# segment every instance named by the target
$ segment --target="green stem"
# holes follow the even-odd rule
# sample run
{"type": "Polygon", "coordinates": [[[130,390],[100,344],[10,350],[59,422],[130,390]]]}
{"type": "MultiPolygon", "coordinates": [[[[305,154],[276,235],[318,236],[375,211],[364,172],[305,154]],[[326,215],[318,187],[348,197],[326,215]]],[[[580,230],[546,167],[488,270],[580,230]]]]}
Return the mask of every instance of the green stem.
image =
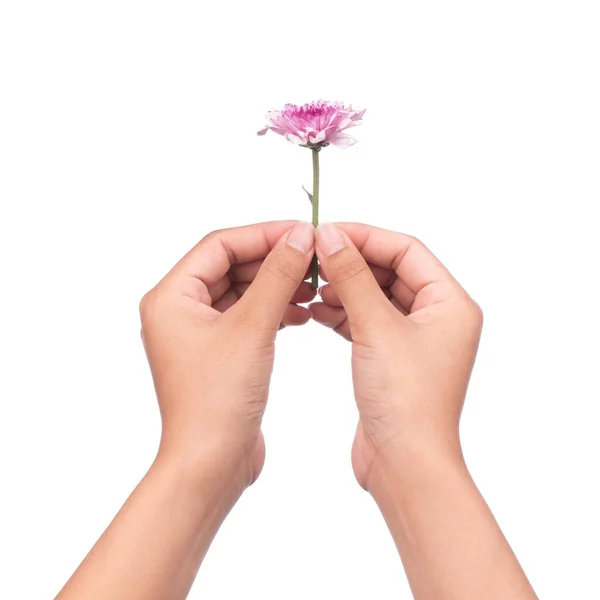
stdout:
{"type": "MultiPolygon", "coordinates": [[[[312,148],[313,177],[312,212],[312,223],[315,228],[319,225],[319,149],[312,148]]],[[[316,253],[313,257],[311,265],[312,269],[312,282],[311,284],[313,289],[317,289],[318,285],[318,271],[319,267],[316,253]]]]}

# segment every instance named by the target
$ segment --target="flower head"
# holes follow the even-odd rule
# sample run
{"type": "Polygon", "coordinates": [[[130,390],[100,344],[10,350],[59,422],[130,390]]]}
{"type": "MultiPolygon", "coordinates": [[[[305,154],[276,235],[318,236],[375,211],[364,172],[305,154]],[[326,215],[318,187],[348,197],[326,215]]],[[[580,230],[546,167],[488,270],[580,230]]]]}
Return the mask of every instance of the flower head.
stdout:
{"type": "Polygon", "coordinates": [[[299,145],[313,149],[319,149],[330,144],[341,147],[348,147],[354,144],[356,140],[344,133],[345,130],[360,124],[366,109],[361,111],[353,110],[351,106],[346,106],[342,103],[330,102],[320,100],[301,106],[286,104],[282,111],[270,111],[267,116],[268,124],[257,135],[264,135],[269,130],[284,136],[287,140],[299,145]]]}

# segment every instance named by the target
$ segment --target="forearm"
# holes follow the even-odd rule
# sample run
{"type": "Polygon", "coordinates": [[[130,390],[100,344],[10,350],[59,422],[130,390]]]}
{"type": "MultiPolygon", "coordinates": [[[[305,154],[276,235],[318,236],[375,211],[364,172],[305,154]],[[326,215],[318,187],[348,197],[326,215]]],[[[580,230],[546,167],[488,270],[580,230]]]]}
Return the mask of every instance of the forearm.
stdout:
{"type": "Polygon", "coordinates": [[[186,597],[208,548],[222,521],[239,496],[240,490],[226,482],[209,461],[196,461],[192,464],[186,460],[160,456],[134,491],[113,521],[58,596],[56,600],[73,600],[83,598],[94,600],[110,598],[114,600],[179,600],[186,597]]]}
{"type": "Polygon", "coordinates": [[[402,449],[398,462],[382,466],[374,475],[372,492],[388,524],[401,556],[414,596],[416,600],[533,600],[536,596],[510,547],[483,498],[473,482],[459,452],[443,454],[435,451],[402,449]]]}

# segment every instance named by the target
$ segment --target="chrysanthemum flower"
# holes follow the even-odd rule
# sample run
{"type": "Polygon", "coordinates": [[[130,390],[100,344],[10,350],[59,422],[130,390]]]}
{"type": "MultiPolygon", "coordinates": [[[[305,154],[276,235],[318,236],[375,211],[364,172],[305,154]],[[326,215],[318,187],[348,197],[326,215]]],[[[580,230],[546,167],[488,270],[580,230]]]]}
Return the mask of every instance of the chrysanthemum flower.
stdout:
{"type": "Polygon", "coordinates": [[[354,144],[356,140],[344,132],[348,129],[360,124],[365,111],[353,110],[351,106],[346,106],[342,103],[322,101],[321,100],[300,106],[287,103],[282,111],[270,111],[267,116],[268,124],[257,133],[264,136],[268,130],[284,136],[287,140],[299,145],[313,149],[319,149],[330,144],[341,147],[348,147],[354,144]]]}
{"type": "MultiPolygon", "coordinates": [[[[305,189],[312,206],[312,223],[316,228],[319,223],[319,154],[321,149],[331,144],[340,147],[350,147],[357,141],[345,133],[346,130],[360,124],[365,110],[358,111],[352,109],[351,105],[346,106],[342,103],[319,100],[302,106],[286,104],[282,111],[270,111],[267,116],[268,124],[257,133],[264,136],[269,129],[295,144],[311,149],[312,153],[313,175],[313,190],[312,194],[305,189]]],[[[315,290],[318,286],[318,264],[316,254],[312,262],[312,286],[315,290]]]]}

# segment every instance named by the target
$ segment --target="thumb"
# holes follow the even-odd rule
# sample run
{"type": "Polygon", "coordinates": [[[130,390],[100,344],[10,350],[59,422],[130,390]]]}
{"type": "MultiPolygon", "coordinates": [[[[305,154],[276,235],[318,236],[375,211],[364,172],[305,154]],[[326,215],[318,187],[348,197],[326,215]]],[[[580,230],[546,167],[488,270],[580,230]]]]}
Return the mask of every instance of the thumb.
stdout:
{"type": "Polygon", "coordinates": [[[238,309],[247,316],[251,314],[260,322],[276,330],[279,326],[285,310],[298,287],[304,278],[314,253],[315,235],[315,228],[309,223],[299,222],[281,238],[265,259],[253,282],[237,304],[238,309]]]}
{"type": "Polygon", "coordinates": [[[338,296],[346,312],[350,325],[361,325],[378,320],[387,315],[391,306],[362,255],[345,232],[332,223],[328,223],[319,226],[316,231],[316,251],[323,270],[331,286],[338,296]]]}

